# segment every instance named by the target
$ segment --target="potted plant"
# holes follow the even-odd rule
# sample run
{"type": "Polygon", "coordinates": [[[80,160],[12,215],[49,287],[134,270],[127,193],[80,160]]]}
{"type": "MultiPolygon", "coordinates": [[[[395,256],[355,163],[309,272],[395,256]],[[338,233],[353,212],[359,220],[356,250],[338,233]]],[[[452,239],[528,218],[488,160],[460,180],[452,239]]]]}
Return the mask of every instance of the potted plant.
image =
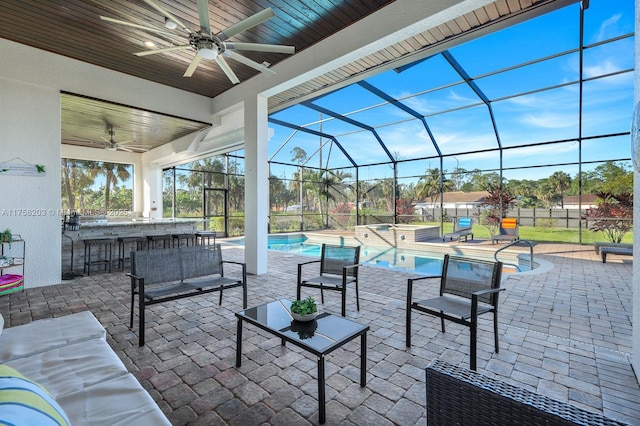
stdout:
{"type": "Polygon", "coordinates": [[[10,229],[8,228],[1,232],[0,233],[0,243],[10,243],[13,241],[12,237],[12,233],[10,229]]]}
{"type": "Polygon", "coordinates": [[[316,304],[312,296],[310,296],[303,300],[297,300],[292,302],[290,309],[292,316],[296,321],[309,321],[314,320],[318,313],[316,304]]]}

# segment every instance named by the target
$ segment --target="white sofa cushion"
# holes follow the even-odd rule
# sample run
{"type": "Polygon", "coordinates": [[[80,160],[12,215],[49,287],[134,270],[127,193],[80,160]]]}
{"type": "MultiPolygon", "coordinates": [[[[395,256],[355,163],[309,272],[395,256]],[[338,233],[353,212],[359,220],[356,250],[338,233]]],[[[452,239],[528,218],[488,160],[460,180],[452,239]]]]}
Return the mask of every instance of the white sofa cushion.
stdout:
{"type": "Polygon", "coordinates": [[[99,426],[128,426],[132,425],[139,426],[170,426],[171,424],[150,396],[140,385],[137,379],[131,373],[90,386],[79,392],[57,398],[58,403],[62,406],[74,426],[86,425],[99,426]]]}
{"type": "Polygon", "coordinates": [[[31,355],[86,340],[105,337],[106,331],[90,311],[85,311],[78,313],[56,318],[38,320],[21,326],[5,328],[0,338],[0,363],[5,363],[11,360],[31,355]]]}
{"type": "Polygon", "coordinates": [[[53,349],[10,361],[5,364],[11,366],[26,376],[40,383],[57,399],[63,396],[80,391],[97,383],[111,379],[129,373],[122,362],[104,339],[98,338],[53,349]]]}

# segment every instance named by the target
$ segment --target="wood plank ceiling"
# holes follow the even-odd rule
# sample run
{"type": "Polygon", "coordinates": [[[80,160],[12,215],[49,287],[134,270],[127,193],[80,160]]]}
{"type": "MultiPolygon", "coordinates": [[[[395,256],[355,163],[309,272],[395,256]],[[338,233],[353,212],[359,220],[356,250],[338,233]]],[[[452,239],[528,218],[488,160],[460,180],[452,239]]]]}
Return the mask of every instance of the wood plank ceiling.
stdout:
{"type": "MultiPolygon", "coordinates": [[[[151,40],[158,48],[189,44],[186,34],[182,29],[168,30],[164,27],[164,16],[141,0],[1,0],[0,5],[0,37],[72,58],[212,98],[229,89],[233,84],[213,61],[203,61],[192,77],[184,79],[183,75],[195,53],[191,50],[169,52],[137,58],[133,53],[148,50],[143,43],[151,40]],[[151,33],[144,30],[102,21],[100,15],[172,32],[175,36],[151,33]]],[[[314,0],[291,1],[283,0],[209,0],[209,10],[212,32],[217,33],[270,6],[277,15],[273,18],[233,37],[229,41],[290,45],[299,52],[388,4],[394,0],[349,1],[345,0],[318,1],[314,0]]],[[[200,30],[196,0],[156,0],[156,3],[178,18],[194,31],[200,30]]],[[[258,52],[243,52],[243,55],[259,63],[268,62],[272,65],[290,56],[286,54],[258,52]]],[[[242,82],[259,72],[236,61],[228,60],[229,64],[242,82]]]]}
{"type": "MultiPolygon", "coordinates": [[[[144,30],[102,21],[100,15],[166,30],[163,15],[141,0],[1,0],[0,5],[0,37],[20,43],[162,84],[210,97],[214,97],[234,86],[213,61],[203,61],[191,78],[182,77],[195,52],[190,50],[169,52],[141,57],[132,54],[145,50],[144,41],[153,41],[158,48],[188,44],[185,33],[175,29],[176,36],[150,33],[144,30]]],[[[268,7],[274,10],[276,17],[232,37],[230,41],[290,45],[301,51],[389,4],[395,0],[352,1],[348,0],[209,0],[209,7],[212,32],[216,33],[268,7]]],[[[567,3],[569,0],[497,0],[468,14],[362,58],[355,58],[353,62],[270,98],[269,109],[275,111],[383,68],[405,58],[418,59],[440,45],[542,5],[553,3],[567,3]]],[[[63,143],[104,148],[111,128],[115,133],[114,140],[141,146],[130,150],[141,152],[202,128],[207,125],[138,109],[129,106],[108,104],[92,99],[63,95],[62,116],[63,143]]],[[[154,0],[194,30],[200,29],[196,0],[154,0]]],[[[290,56],[285,54],[258,52],[242,52],[244,56],[258,63],[268,62],[272,65],[290,56]]],[[[229,64],[241,82],[259,71],[229,59],[229,64]]]]}

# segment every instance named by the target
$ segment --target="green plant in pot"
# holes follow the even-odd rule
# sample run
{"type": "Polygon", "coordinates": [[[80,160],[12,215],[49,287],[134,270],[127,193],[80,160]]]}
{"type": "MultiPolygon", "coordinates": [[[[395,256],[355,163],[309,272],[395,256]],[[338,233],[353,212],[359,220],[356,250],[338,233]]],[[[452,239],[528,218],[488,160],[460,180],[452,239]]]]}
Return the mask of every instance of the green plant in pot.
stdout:
{"type": "Polygon", "coordinates": [[[8,228],[6,229],[0,233],[0,243],[10,243],[13,241],[12,237],[12,233],[10,229],[8,228]]]}
{"type": "Polygon", "coordinates": [[[290,308],[293,318],[298,321],[310,321],[314,319],[317,315],[317,306],[312,296],[310,296],[305,299],[293,301],[290,308]]]}

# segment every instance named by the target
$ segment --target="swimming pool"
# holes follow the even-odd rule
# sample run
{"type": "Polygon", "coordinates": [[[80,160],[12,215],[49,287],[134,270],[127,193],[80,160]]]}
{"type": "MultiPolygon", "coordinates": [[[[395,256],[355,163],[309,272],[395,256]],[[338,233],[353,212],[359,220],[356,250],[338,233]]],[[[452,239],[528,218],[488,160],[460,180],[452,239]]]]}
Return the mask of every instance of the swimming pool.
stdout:
{"type": "MultiPolygon", "coordinates": [[[[420,274],[437,275],[442,272],[443,253],[429,253],[393,247],[382,247],[362,245],[360,253],[360,262],[365,265],[408,272],[415,272],[420,274]]],[[[307,237],[302,234],[288,234],[284,235],[268,235],[268,249],[288,253],[316,257],[320,257],[321,247],[322,242],[309,242],[307,237]]],[[[518,266],[516,271],[514,265],[510,265],[512,270],[510,271],[505,268],[504,272],[520,272],[529,268],[518,266]]],[[[244,238],[228,241],[234,244],[244,244],[244,238]]]]}

